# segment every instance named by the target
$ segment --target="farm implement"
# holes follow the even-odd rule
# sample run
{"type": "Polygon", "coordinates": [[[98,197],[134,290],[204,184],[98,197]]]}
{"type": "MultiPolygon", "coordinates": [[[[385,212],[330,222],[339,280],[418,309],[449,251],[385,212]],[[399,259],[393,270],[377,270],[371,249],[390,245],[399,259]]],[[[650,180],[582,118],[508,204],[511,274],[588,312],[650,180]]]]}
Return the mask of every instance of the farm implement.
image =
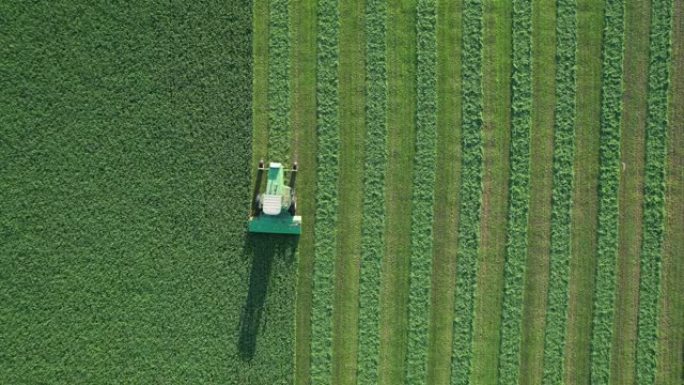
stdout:
{"type": "Polygon", "coordinates": [[[298,166],[294,163],[292,169],[286,170],[281,163],[272,162],[266,167],[262,159],[258,166],[256,182],[249,225],[249,232],[258,233],[290,234],[297,235],[301,234],[301,216],[296,216],[296,197],[294,188],[298,166]],[[260,187],[264,171],[267,171],[267,184],[264,192],[261,192],[260,187]],[[285,171],[290,173],[289,185],[285,185],[285,171]]]}

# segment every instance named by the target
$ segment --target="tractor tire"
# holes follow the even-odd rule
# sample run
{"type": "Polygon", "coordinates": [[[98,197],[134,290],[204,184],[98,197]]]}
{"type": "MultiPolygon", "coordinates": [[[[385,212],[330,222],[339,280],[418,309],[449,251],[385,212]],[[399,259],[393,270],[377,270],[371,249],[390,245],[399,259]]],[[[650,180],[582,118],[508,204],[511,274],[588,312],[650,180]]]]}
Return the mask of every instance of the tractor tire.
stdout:
{"type": "Polygon", "coordinates": [[[293,196],[293,199],[291,204],[288,210],[289,212],[292,216],[296,215],[296,198],[297,197],[293,196]]]}

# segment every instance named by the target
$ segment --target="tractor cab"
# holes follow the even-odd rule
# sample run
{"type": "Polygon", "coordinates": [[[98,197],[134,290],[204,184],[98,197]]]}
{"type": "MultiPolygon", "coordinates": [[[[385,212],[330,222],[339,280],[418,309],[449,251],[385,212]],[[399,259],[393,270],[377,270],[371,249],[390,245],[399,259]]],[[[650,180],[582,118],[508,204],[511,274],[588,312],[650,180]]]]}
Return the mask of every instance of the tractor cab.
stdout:
{"type": "Polygon", "coordinates": [[[296,215],[296,198],[294,186],[297,170],[297,163],[295,162],[292,169],[286,170],[281,163],[271,162],[266,168],[263,159],[259,164],[257,171],[257,180],[252,208],[252,214],[249,221],[249,232],[261,233],[292,234],[297,235],[301,234],[301,217],[296,215]],[[259,191],[264,171],[267,171],[267,185],[263,192],[259,191]],[[289,185],[285,183],[285,171],[290,173],[289,185]]]}

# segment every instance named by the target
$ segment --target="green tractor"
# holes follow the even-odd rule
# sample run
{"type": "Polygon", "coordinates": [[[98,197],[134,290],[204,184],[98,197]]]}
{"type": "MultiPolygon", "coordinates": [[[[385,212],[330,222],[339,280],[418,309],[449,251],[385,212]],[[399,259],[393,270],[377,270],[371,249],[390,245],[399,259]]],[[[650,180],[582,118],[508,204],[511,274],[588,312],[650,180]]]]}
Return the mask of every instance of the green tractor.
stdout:
{"type": "Polygon", "coordinates": [[[296,198],[294,186],[298,167],[296,161],[291,170],[286,170],[281,163],[270,162],[267,169],[263,160],[260,160],[257,172],[257,182],[255,188],[251,214],[249,222],[249,232],[258,233],[290,234],[297,235],[301,234],[301,216],[296,216],[296,198]],[[261,192],[260,186],[264,171],[268,171],[266,191],[261,192]],[[289,185],[285,184],[285,171],[291,172],[289,185]]]}

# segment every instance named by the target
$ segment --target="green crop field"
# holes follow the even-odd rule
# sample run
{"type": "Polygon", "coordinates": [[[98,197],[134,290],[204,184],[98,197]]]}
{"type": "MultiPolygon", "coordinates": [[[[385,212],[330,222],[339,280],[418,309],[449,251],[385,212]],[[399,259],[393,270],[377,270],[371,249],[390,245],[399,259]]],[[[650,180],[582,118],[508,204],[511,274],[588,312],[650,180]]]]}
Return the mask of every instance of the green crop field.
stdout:
{"type": "Polygon", "coordinates": [[[681,385],[684,331],[684,0],[237,0],[196,2],[3,2],[0,11],[0,384],[137,384],[454,385],[681,385]],[[300,165],[296,185],[302,235],[249,234],[247,225],[259,159],[300,165]]]}

